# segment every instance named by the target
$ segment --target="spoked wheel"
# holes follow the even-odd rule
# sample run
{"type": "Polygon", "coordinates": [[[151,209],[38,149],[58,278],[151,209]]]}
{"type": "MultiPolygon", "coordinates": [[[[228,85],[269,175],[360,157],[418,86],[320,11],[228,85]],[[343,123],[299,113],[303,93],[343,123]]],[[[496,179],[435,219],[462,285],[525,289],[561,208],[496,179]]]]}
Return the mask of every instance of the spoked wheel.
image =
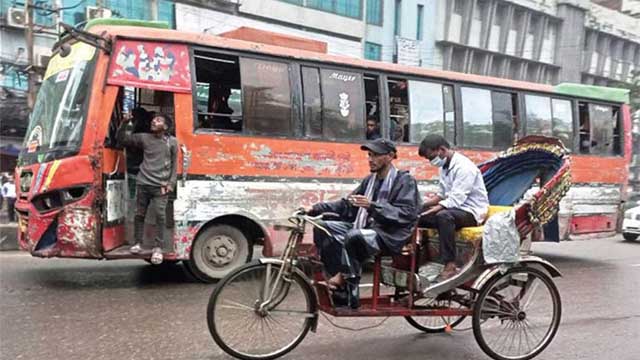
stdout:
{"type": "Polygon", "coordinates": [[[207,315],[208,326],[214,340],[226,353],[241,359],[273,359],[283,355],[295,348],[305,337],[317,316],[315,310],[315,296],[309,284],[300,275],[293,273],[291,277],[280,282],[273,292],[272,301],[265,305],[263,304],[274,287],[276,277],[280,269],[280,264],[272,264],[250,263],[232,272],[217,285],[210,298],[207,315]]]}
{"type": "Polygon", "coordinates": [[[475,338],[479,345],[485,353],[494,359],[501,360],[524,360],[533,358],[545,349],[550,343],[556,334],[561,318],[561,300],[558,291],[551,278],[545,273],[537,269],[525,267],[519,267],[508,270],[505,274],[494,276],[482,289],[474,307],[472,323],[475,338]]]}
{"type": "MultiPolygon", "coordinates": [[[[405,320],[411,325],[417,329],[426,333],[441,333],[445,331],[447,327],[453,328],[461,323],[467,316],[423,316],[419,317],[405,316],[405,320]]],[[[465,308],[465,306],[452,299],[441,300],[424,298],[416,301],[414,305],[421,307],[428,307],[460,309],[465,308]]]]}

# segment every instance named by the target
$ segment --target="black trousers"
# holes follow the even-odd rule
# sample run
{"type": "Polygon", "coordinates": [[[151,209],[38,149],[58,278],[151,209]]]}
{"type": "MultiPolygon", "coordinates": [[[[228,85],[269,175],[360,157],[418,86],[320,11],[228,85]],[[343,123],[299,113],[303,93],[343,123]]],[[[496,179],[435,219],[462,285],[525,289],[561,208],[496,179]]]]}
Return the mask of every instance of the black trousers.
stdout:
{"type": "Polygon", "coordinates": [[[166,211],[168,198],[168,194],[161,194],[161,188],[156,186],[141,185],[137,185],[136,192],[136,209],[134,225],[134,234],[136,243],[143,244],[144,228],[145,217],[148,209],[151,207],[155,214],[156,245],[165,251],[164,242],[166,211]]]}
{"type": "Polygon", "coordinates": [[[444,209],[435,214],[431,214],[420,218],[419,223],[419,227],[433,228],[438,230],[440,247],[440,255],[444,264],[455,261],[456,257],[455,231],[463,227],[473,227],[478,225],[472,213],[459,209],[444,209]]]}
{"type": "Polygon", "coordinates": [[[327,272],[331,277],[340,272],[348,279],[352,279],[357,283],[360,277],[362,269],[362,263],[372,256],[381,252],[384,248],[384,244],[376,233],[370,229],[353,229],[353,223],[338,221],[325,221],[321,223],[330,231],[331,235],[317,228],[314,228],[314,242],[327,272]]]}

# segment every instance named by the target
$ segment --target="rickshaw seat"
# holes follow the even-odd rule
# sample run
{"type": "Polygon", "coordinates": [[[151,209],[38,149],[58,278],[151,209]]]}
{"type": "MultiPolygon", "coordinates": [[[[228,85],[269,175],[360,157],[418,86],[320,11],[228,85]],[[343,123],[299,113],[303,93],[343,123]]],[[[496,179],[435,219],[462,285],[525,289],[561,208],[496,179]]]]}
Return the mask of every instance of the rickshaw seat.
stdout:
{"type": "MultiPolygon", "coordinates": [[[[460,241],[472,243],[475,247],[482,239],[484,227],[483,225],[474,227],[464,227],[456,232],[456,239],[460,241]]],[[[512,206],[501,206],[493,205],[489,207],[486,219],[496,214],[508,211],[512,209],[512,206]]],[[[436,238],[438,233],[436,229],[425,229],[427,233],[430,238],[436,238]]]]}

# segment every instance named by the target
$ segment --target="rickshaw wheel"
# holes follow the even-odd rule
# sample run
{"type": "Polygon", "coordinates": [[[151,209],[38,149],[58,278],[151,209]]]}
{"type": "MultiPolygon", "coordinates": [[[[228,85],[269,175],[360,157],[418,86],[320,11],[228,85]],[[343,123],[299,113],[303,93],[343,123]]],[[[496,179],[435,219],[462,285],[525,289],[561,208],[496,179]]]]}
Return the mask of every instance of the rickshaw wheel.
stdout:
{"type": "Polygon", "coordinates": [[[482,288],[474,306],[472,325],[476,341],[485,353],[496,360],[525,360],[533,358],[543,351],[552,341],[557,331],[561,318],[561,300],[558,290],[549,275],[537,269],[528,267],[515,267],[502,274],[498,274],[488,281],[482,288]]]}
{"type": "Polygon", "coordinates": [[[281,266],[277,264],[265,264],[253,262],[234,270],[217,284],[210,298],[207,311],[207,319],[209,330],[215,342],[227,353],[237,358],[251,360],[265,360],[278,358],[295,348],[304,338],[312,326],[316,318],[316,302],[314,293],[308,282],[295,272],[274,291],[273,302],[263,309],[258,309],[266,297],[267,290],[271,288],[281,266]]]}
{"type": "MultiPolygon", "coordinates": [[[[441,333],[446,331],[447,327],[453,328],[465,320],[466,316],[423,316],[419,317],[405,316],[406,321],[415,328],[426,333],[441,333]]],[[[451,308],[457,305],[458,309],[465,307],[454,300],[421,299],[416,301],[418,306],[431,306],[451,308]]]]}

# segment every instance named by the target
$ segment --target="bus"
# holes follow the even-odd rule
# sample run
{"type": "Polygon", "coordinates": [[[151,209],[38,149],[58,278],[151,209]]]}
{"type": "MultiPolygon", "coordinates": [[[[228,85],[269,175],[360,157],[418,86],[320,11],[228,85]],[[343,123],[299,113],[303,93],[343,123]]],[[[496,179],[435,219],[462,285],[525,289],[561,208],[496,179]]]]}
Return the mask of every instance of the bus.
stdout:
{"type": "MultiPolygon", "coordinates": [[[[436,188],[437,171],[417,155],[417,144],[428,134],[441,134],[458,150],[477,163],[489,160],[524,136],[535,134],[558,137],[572,155],[572,187],[559,209],[561,238],[616,232],[620,224],[631,151],[631,121],[627,90],[572,84],[548,85],[370,61],[208,35],[166,29],[153,23],[102,19],[80,30],[65,26],[66,31],[56,45],[35,103],[16,173],[19,247],[38,257],[92,258],[97,259],[150,258],[150,251],[134,255],[127,250],[132,239],[136,165],[133,152],[119,145],[114,137],[124,113],[136,107],[169,114],[174,120],[173,130],[180,148],[177,161],[178,183],[167,209],[170,247],[164,257],[167,262],[182,261],[189,272],[202,281],[217,279],[252,258],[254,245],[267,256],[277,254],[286,239],[272,225],[284,221],[294,208],[340,197],[352,190],[369,170],[360,146],[366,139],[366,120],[376,121],[382,136],[398,143],[397,167],[411,171],[425,191],[436,188]]],[[[153,234],[153,215],[146,216],[146,232],[153,234]]]]}

